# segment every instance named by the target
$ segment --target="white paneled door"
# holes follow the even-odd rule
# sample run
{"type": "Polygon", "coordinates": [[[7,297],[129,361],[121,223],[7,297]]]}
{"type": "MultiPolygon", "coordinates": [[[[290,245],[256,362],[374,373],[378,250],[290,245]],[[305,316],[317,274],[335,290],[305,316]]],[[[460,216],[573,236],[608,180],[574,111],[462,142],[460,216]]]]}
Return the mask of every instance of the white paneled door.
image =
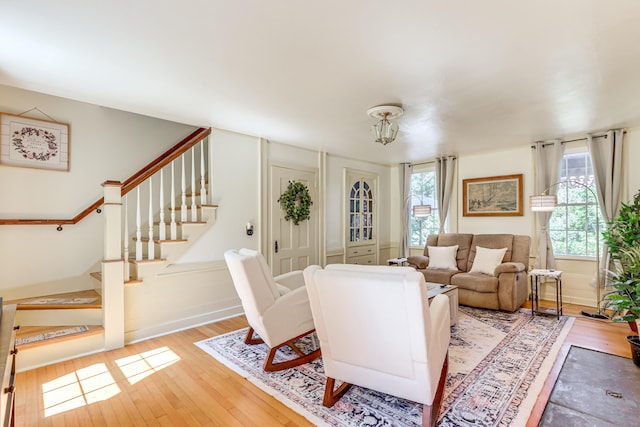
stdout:
{"type": "Polygon", "coordinates": [[[309,265],[318,264],[318,203],[317,172],[279,166],[271,166],[270,212],[271,240],[270,256],[272,272],[276,275],[303,269],[309,265]],[[313,203],[310,210],[310,219],[301,222],[295,226],[292,221],[285,221],[285,214],[277,200],[286,191],[290,181],[298,181],[303,183],[308,187],[313,203]]]}

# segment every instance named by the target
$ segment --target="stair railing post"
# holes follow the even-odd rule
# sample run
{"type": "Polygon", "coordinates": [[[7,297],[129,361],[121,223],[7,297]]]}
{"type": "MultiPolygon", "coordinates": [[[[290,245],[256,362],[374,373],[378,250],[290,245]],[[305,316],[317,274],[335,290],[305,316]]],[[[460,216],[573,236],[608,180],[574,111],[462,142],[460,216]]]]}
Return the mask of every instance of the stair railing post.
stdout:
{"type": "Polygon", "coordinates": [[[191,222],[197,222],[197,214],[196,193],[196,181],[195,176],[196,178],[195,159],[195,146],[191,148],[191,222]]]}
{"type": "Polygon", "coordinates": [[[105,333],[105,349],[109,350],[124,347],[124,274],[122,252],[122,210],[121,183],[116,181],[108,181],[103,183],[104,193],[104,256],[101,269],[102,275],[101,291],[103,303],[102,314],[102,320],[105,333]]]}
{"type": "Polygon", "coordinates": [[[205,170],[205,157],[204,155],[207,138],[199,143],[201,149],[200,150],[200,194],[201,192],[200,201],[201,205],[207,205],[207,195],[205,170]]]}
{"type": "Polygon", "coordinates": [[[149,190],[148,213],[148,233],[147,252],[149,260],[155,260],[154,233],[154,226],[153,203],[153,182],[151,176],[149,179],[149,190]]]}

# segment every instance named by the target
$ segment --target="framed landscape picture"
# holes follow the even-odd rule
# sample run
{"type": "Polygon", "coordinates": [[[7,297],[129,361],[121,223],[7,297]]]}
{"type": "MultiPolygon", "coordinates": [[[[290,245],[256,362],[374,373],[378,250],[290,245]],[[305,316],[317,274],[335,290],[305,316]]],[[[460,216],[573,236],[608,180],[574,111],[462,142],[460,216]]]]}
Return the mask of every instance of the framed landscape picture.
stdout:
{"type": "Polygon", "coordinates": [[[24,117],[5,113],[0,113],[1,132],[0,137],[0,165],[14,166],[65,171],[69,171],[69,125],[67,124],[24,117]]]}
{"type": "Polygon", "coordinates": [[[489,177],[468,179],[463,179],[463,216],[523,216],[523,174],[516,175],[510,175],[489,177]]]}

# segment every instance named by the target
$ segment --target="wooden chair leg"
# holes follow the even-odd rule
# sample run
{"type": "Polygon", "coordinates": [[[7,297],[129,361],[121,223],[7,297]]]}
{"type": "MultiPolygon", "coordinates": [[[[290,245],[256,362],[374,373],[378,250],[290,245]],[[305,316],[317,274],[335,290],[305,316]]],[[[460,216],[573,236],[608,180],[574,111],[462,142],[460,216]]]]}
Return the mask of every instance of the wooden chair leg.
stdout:
{"type": "Polygon", "coordinates": [[[324,407],[331,407],[348,391],[352,384],[344,382],[341,386],[334,390],[335,382],[335,378],[327,377],[323,402],[324,407]]]}
{"type": "Polygon", "coordinates": [[[448,370],[448,351],[443,364],[436,392],[432,405],[423,405],[422,427],[431,427],[436,425],[437,420],[443,397],[448,370]]]}
{"type": "Polygon", "coordinates": [[[314,329],[277,346],[270,349],[269,353],[265,361],[264,368],[265,371],[270,372],[278,371],[294,367],[310,362],[321,356],[321,350],[320,348],[310,353],[306,354],[294,345],[294,341],[314,331],[314,329]],[[284,346],[288,346],[292,348],[299,357],[279,363],[274,363],[273,360],[278,350],[284,346]]]}
{"type": "Polygon", "coordinates": [[[250,326],[249,329],[245,338],[244,342],[248,345],[252,345],[261,344],[265,342],[259,337],[255,338],[254,337],[254,329],[250,326]]]}

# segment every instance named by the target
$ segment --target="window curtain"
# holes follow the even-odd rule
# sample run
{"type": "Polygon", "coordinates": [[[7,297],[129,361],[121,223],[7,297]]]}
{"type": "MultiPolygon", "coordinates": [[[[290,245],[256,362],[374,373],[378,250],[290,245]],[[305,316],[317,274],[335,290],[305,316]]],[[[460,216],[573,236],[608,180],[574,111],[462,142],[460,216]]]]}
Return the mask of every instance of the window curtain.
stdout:
{"type": "Polygon", "coordinates": [[[400,163],[400,173],[399,182],[400,180],[401,208],[402,234],[399,257],[404,258],[410,256],[411,228],[411,214],[410,210],[411,206],[411,183],[412,165],[408,163],[400,163]]]}
{"type": "Polygon", "coordinates": [[[454,181],[455,162],[456,158],[453,156],[448,156],[446,157],[438,158],[436,162],[436,176],[437,198],[439,218],[439,233],[444,233],[445,224],[448,213],[454,181]]]}
{"type": "MultiPolygon", "coordinates": [[[[620,201],[622,174],[622,146],[625,130],[609,130],[604,137],[597,137],[587,136],[587,143],[594,171],[596,192],[601,215],[606,224],[618,215],[620,207],[620,201]]],[[[604,245],[602,253],[599,255],[601,260],[600,265],[606,268],[609,264],[609,258],[608,247],[604,245]]]]}
{"type": "MultiPolygon", "coordinates": [[[[535,173],[534,190],[534,194],[538,195],[543,193],[546,189],[548,195],[555,195],[562,161],[564,152],[564,145],[559,141],[554,141],[550,142],[537,142],[532,147],[534,155],[535,173]]],[[[555,269],[555,260],[551,241],[548,229],[549,221],[553,212],[536,212],[538,221],[537,226],[538,241],[536,259],[534,263],[534,268],[543,269],[555,269]]]]}

